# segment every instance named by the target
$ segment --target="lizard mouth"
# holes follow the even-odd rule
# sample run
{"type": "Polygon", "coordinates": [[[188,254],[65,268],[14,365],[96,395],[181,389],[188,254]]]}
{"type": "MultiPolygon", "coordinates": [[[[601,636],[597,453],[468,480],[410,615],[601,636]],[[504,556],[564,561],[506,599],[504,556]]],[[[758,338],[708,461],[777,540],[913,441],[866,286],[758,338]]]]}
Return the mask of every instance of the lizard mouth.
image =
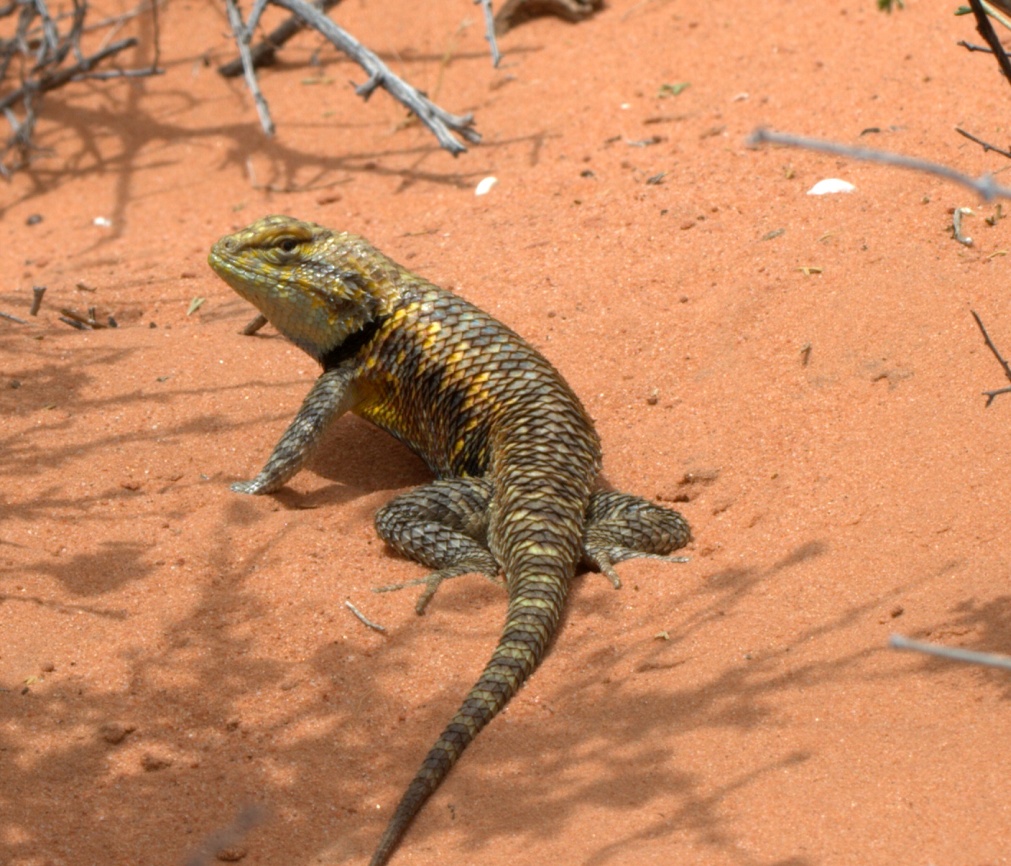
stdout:
{"type": "Polygon", "coordinates": [[[242,266],[241,258],[234,253],[235,241],[229,237],[221,240],[214,244],[208,257],[208,263],[214,272],[240,294],[246,298],[247,294],[245,287],[247,282],[254,281],[259,282],[263,278],[255,270],[242,266]]]}

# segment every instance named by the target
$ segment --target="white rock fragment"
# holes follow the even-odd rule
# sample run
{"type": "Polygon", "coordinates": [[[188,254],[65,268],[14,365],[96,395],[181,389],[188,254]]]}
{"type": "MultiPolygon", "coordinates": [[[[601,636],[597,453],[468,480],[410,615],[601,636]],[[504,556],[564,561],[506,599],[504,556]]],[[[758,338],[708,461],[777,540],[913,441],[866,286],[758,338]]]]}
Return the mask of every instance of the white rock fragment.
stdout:
{"type": "Polygon", "coordinates": [[[492,175],[481,180],[477,185],[475,189],[475,195],[479,196],[487,194],[497,183],[497,178],[492,175]]]}
{"type": "Polygon", "coordinates": [[[95,226],[102,227],[111,227],[112,223],[110,219],[105,217],[99,216],[94,218],[93,223],[95,226]]]}
{"type": "Polygon", "coordinates": [[[856,187],[847,181],[836,178],[828,178],[817,182],[812,188],[807,191],[807,195],[822,195],[840,193],[846,193],[854,191],[856,187]]]}

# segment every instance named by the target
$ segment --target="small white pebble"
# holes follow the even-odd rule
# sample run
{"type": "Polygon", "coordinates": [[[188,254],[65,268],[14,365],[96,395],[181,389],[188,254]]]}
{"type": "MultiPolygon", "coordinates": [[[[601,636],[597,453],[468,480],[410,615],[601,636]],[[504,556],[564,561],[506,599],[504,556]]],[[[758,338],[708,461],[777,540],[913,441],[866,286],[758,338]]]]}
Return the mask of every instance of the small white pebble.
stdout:
{"type": "Polygon", "coordinates": [[[94,218],[93,223],[95,226],[104,227],[111,227],[112,224],[110,219],[103,217],[99,216],[94,218]]]}
{"type": "Polygon", "coordinates": [[[492,175],[481,180],[477,185],[475,189],[475,195],[479,196],[487,194],[497,182],[497,178],[492,175]]]}
{"type": "Polygon", "coordinates": [[[829,178],[817,182],[812,188],[807,191],[807,195],[822,195],[838,193],[846,193],[854,191],[856,187],[847,181],[836,178],[829,178]]]}

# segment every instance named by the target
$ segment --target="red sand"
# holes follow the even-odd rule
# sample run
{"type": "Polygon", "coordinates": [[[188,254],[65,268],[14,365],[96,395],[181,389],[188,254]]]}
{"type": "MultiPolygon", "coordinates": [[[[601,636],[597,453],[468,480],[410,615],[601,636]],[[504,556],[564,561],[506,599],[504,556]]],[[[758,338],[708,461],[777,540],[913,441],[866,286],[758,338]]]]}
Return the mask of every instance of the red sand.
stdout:
{"type": "Polygon", "coordinates": [[[233,52],[217,5],[176,0],[162,14],[163,77],[67,87],[47,95],[36,143],[52,151],[5,187],[0,235],[0,310],[24,316],[34,283],[49,286],[41,315],[27,327],[0,321],[0,687],[0,862],[12,866],[174,866],[252,803],[268,811],[233,853],[245,864],[364,864],[414,769],[490,653],[505,611],[502,593],[480,576],[451,582],[419,619],[410,593],[371,594],[370,587],[420,576],[422,568],[387,554],[371,529],[372,513],[395,493],[427,479],[420,461],[359,419],[342,420],[324,453],[276,498],[241,498],[227,484],[257,472],[316,375],[312,361],[268,331],[253,339],[237,334],[253,312],[207,269],[206,252],[216,238],[268,212],[284,212],[365,234],[391,256],[486,308],[541,347],[583,398],[604,440],[606,475],[617,488],[678,503],[695,530],[690,564],[625,563],[621,592],[594,575],[577,580],[566,623],[545,664],[508,710],[484,732],[408,833],[393,864],[722,864],[798,866],[1008,863],[1011,675],[887,650],[892,631],[956,646],[1011,653],[1011,395],[985,409],[981,391],[1007,384],[969,314],[974,308],[1011,355],[1010,221],[983,222],[996,208],[939,179],[800,151],[745,146],[756,125],[925,156],[977,175],[1009,164],[955,134],[956,125],[1004,147],[1011,93],[991,58],[957,48],[957,39],[977,40],[971,19],[923,2],[888,17],[870,1],[818,4],[616,0],[586,23],[537,18],[503,37],[504,63],[493,71],[473,3],[343,2],[333,17],[450,111],[474,111],[484,142],[454,161],[383,92],[364,105],[348,84],[364,75],[312,35],[302,35],[261,78],[280,132],[265,141],[243,83],[222,80],[213,68],[233,52]],[[116,316],[120,329],[78,333],[57,321],[60,306],[116,316]],[[969,248],[951,239],[951,208],[972,205],[969,248]],[[825,176],[854,182],[854,193],[813,198],[804,192],[825,176]],[[388,631],[370,632],[343,607],[348,598],[388,631]],[[499,184],[479,198],[473,187],[492,174],[499,184]],[[691,86],[661,99],[665,83],[691,86]]]}

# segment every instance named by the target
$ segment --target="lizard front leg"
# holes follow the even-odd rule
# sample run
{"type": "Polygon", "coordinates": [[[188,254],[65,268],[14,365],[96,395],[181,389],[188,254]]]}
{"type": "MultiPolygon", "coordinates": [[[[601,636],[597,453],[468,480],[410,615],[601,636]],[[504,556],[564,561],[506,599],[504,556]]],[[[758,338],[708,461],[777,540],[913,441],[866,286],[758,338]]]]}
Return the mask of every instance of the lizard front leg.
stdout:
{"type": "Polygon", "coordinates": [[[253,480],[232,483],[231,489],[239,493],[260,495],[276,491],[300,470],[316,448],[329,425],[354,405],[352,382],[356,373],[351,367],[338,366],[325,372],[316,380],[295,417],[275,447],[264,467],[253,480]]]}

